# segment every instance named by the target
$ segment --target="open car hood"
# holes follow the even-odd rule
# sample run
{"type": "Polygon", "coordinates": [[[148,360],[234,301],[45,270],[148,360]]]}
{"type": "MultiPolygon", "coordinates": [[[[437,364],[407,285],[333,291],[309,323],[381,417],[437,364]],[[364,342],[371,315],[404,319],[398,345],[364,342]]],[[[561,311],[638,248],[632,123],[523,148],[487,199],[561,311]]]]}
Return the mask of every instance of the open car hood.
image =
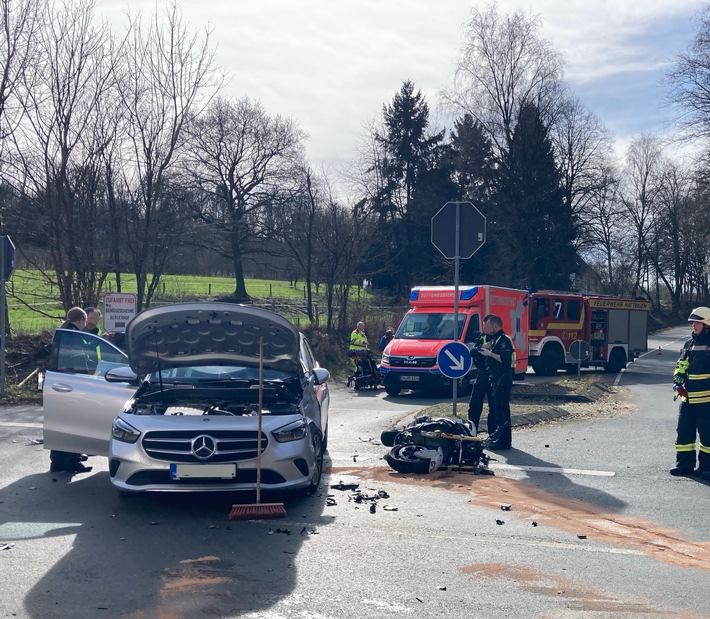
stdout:
{"type": "Polygon", "coordinates": [[[167,368],[206,365],[246,365],[255,366],[259,365],[260,341],[263,337],[263,367],[295,374],[299,373],[299,333],[284,317],[267,310],[228,303],[188,303],[153,308],[140,312],[126,327],[126,345],[130,366],[136,374],[143,375],[167,368]]]}

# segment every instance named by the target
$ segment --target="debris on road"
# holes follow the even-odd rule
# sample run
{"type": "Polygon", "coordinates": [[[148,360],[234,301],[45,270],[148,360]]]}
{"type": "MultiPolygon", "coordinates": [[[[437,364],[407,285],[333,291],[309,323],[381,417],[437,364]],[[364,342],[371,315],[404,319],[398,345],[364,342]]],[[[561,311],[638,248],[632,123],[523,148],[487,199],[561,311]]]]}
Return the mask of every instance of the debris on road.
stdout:
{"type": "Polygon", "coordinates": [[[511,504],[501,504],[501,510],[506,511],[510,511],[512,506],[511,504]]]}

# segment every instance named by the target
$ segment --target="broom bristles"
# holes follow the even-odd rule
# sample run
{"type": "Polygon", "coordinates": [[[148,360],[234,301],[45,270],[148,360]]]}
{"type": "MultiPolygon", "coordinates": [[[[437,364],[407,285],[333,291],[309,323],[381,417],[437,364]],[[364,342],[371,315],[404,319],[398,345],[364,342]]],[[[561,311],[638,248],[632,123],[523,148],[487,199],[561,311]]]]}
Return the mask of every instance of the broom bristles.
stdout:
{"type": "Polygon", "coordinates": [[[268,518],[274,518],[285,517],[287,514],[283,503],[255,503],[257,504],[233,505],[229,516],[229,520],[246,520],[268,518]]]}

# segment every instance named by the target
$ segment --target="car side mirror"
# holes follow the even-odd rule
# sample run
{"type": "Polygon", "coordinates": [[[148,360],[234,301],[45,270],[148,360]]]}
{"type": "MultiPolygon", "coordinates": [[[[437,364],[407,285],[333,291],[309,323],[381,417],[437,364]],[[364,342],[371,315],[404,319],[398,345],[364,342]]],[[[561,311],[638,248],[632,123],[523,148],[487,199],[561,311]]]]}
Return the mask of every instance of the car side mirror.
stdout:
{"type": "Polygon", "coordinates": [[[328,370],[324,368],[315,368],[313,373],[314,377],[314,381],[316,385],[322,385],[326,383],[330,378],[330,374],[328,370]]]}
{"type": "Polygon", "coordinates": [[[114,368],[106,372],[104,377],[106,381],[113,383],[119,383],[140,384],[140,379],[130,367],[126,366],[114,368]]]}

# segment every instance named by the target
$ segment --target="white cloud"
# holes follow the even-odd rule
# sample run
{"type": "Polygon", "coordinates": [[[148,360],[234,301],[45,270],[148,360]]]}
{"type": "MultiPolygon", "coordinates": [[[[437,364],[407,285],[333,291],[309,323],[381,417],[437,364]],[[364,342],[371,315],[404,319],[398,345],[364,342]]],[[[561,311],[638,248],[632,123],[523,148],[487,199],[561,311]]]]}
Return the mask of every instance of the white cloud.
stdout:
{"type": "MultiPolygon", "coordinates": [[[[404,80],[410,79],[425,95],[434,115],[440,90],[450,83],[455,59],[471,6],[458,0],[372,0],[262,0],[255,2],[228,0],[182,0],[183,15],[196,29],[210,23],[218,50],[218,60],[233,76],[227,94],[235,97],[248,96],[260,100],[268,112],[293,117],[309,135],[308,154],[315,165],[351,158],[367,123],[381,114],[382,106],[390,102],[404,80]]],[[[694,34],[693,13],[705,5],[704,0],[534,0],[497,0],[500,12],[519,10],[540,15],[544,35],[567,57],[567,79],[580,97],[623,141],[642,130],[653,131],[667,123],[659,107],[664,93],[658,81],[676,53],[691,43],[694,34]]],[[[97,11],[119,25],[125,5],[149,15],[155,7],[153,0],[132,0],[123,6],[115,0],[97,0],[97,11]]]]}

